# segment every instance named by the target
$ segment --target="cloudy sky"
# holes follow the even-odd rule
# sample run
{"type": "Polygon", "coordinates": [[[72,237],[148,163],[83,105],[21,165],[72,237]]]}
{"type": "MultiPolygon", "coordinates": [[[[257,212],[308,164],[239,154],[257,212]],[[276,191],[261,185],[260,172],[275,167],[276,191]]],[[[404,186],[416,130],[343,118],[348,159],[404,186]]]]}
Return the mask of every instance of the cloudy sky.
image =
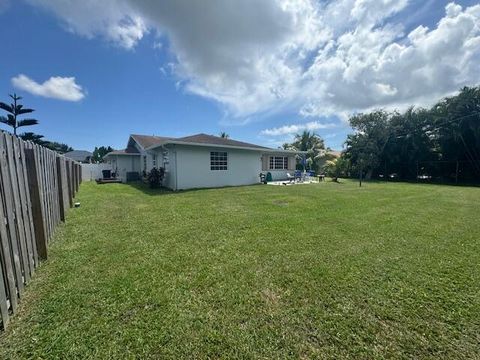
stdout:
{"type": "Polygon", "coordinates": [[[347,119],[351,114],[375,108],[402,109],[411,104],[422,107],[465,86],[480,84],[480,1],[408,0],[204,0],[165,0],[156,2],[147,0],[0,0],[0,39],[2,46],[0,69],[0,99],[5,102],[9,93],[16,92],[22,95],[26,104],[35,109],[40,125],[30,129],[50,139],[65,142],[79,149],[91,149],[98,144],[123,148],[130,133],[181,136],[201,132],[213,134],[225,131],[233,138],[275,147],[291,139],[295,133],[306,129],[319,133],[333,149],[340,149],[349,130],[347,119]]]}

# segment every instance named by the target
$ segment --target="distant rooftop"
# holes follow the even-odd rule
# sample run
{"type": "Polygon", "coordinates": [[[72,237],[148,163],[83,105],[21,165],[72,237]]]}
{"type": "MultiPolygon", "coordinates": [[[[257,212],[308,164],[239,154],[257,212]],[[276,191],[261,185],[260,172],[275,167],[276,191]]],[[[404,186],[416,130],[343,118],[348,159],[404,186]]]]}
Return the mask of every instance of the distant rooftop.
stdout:
{"type": "Polygon", "coordinates": [[[93,156],[94,155],[90,152],[85,150],[74,150],[64,154],[64,156],[73,160],[78,161],[87,161],[88,159],[89,158],[93,156]]]}

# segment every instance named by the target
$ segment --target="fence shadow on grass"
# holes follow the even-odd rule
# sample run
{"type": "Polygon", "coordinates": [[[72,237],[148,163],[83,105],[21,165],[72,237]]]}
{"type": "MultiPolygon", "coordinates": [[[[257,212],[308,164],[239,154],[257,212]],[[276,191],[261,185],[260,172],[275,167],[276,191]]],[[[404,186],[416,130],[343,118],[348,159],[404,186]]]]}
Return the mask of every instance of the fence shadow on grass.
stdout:
{"type": "Polygon", "coordinates": [[[125,186],[129,186],[134,188],[137,190],[141,191],[145,194],[151,196],[160,196],[175,195],[194,192],[221,189],[225,189],[232,188],[230,189],[255,186],[262,186],[262,184],[258,184],[237,186],[214,187],[212,188],[195,188],[175,191],[164,187],[151,189],[149,185],[139,181],[137,182],[131,182],[121,185],[125,186]]]}

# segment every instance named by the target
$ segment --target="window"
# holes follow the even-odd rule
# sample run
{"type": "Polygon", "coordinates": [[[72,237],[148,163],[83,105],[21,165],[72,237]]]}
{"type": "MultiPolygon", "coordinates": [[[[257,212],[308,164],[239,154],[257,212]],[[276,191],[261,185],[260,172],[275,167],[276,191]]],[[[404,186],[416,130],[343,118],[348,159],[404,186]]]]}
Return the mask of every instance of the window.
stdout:
{"type": "Polygon", "coordinates": [[[211,152],[210,155],[210,164],[211,170],[226,170],[228,169],[227,164],[227,152],[211,152]]]}
{"type": "Polygon", "coordinates": [[[153,154],[152,157],[152,162],[154,169],[156,166],[156,154],[153,154]]]}
{"type": "Polygon", "coordinates": [[[284,157],[272,156],[269,159],[269,169],[274,170],[287,170],[288,168],[288,157],[284,157]]]}
{"type": "Polygon", "coordinates": [[[143,156],[143,171],[147,171],[147,156],[143,156]]]}

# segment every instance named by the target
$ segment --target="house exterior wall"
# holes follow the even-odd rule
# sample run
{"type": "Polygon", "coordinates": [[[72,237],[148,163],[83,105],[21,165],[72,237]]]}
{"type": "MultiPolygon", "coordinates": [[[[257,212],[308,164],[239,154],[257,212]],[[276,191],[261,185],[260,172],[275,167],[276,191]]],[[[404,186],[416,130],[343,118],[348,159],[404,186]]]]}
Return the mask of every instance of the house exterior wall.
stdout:
{"type": "Polygon", "coordinates": [[[110,157],[108,163],[111,165],[112,171],[116,172],[118,177],[122,182],[126,182],[126,176],[127,172],[140,172],[140,156],[132,155],[114,155],[110,157]]]}
{"type": "Polygon", "coordinates": [[[271,154],[262,154],[262,172],[264,173],[271,172],[273,181],[285,180],[288,178],[287,174],[294,175],[295,170],[296,166],[296,160],[295,155],[288,155],[279,153],[271,154]],[[270,169],[270,156],[284,156],[288,157],[288,168],[283,170],[275,169],[270,169]]]}
{"type": "Polygon", "coordinates": [[[182,189],[248,185],[258,183],[262,165],[260,152],[245,150],[221,148],[217,147],[204,147],[180,145],[174,145],[169,147],[169,163],[166,182],[167,187],[177,190],[182,189]],[[227,170],[211,170],[210,157],[210,152],[227,152],[228,163],[227,170]]]}

